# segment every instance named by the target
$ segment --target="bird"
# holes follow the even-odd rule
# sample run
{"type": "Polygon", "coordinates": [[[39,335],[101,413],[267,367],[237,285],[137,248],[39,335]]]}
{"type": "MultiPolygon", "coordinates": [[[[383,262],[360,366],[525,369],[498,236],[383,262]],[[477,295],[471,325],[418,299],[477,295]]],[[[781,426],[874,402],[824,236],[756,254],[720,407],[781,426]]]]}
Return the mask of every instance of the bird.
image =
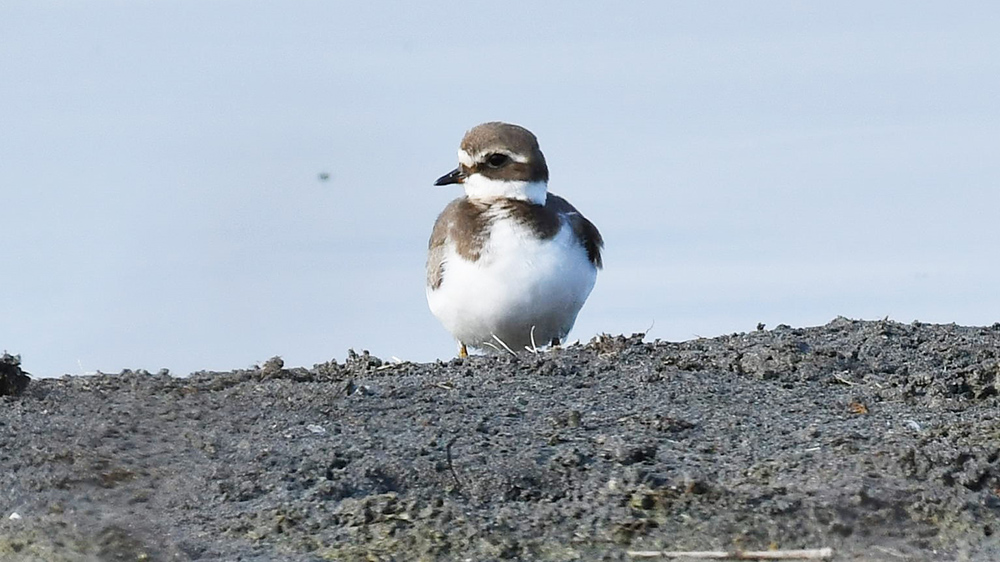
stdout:
{"type": "Polygon", "coordinates": [[[437,217],[430,236],[426,266],[426,295],[430,310],[457,342],[459,357],[467,357],[469,348],[484,350],[537,350],[539,346],[558,346],[564,341],[596,282],[597,272],[603,267],[602,254],[604,242],[598,228],[565,199],[548,191],[549,170],[535,134],[521,126],[503,122],[486,122],[467,131],[458,149],[458,167],[434,181],[434,186],[462,185],[465,195],[451,201],[437,217]]]}

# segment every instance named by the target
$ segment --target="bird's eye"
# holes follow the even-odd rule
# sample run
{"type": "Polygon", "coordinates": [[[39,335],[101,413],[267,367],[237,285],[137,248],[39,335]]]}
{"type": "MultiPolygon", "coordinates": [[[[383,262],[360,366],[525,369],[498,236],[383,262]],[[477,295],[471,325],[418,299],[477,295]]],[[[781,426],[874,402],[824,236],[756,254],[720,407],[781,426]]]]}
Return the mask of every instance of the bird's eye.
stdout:
{"type": "Polygon", "coordinates": [[[498,168],[502,166],[507,163],[510,159],[507,155],[499,153],[493,153],[488,156],[486,160],[487,165],[492,168],[498,168]]]}

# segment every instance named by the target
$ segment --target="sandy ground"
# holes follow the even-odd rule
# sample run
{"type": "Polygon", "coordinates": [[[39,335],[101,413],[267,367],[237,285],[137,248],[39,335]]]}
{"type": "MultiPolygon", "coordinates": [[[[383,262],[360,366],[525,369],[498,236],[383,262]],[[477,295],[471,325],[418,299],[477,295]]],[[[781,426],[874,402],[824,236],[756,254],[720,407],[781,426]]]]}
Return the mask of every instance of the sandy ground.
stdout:
{"type": "MultiPolygon", "coordinates": [[[[21,395],[0,397],[0,560],[204,561],[425,560],[629,560],[628,550],[834,548],[836,560],[1000,560],[1000,328],[836,320],[823,327],[801,329],[786,327],[681,343],[643,342],[642,337],[607,337],[548,353],[477,357],[434,364],[390,364],[364,354],[306,368],[284,368],[275,360],[258,369],[177,377],[141,372],[32,381],[21,395]]],[[[12,359],[4,359],[7,379],[17,368],[12,359]]]]}

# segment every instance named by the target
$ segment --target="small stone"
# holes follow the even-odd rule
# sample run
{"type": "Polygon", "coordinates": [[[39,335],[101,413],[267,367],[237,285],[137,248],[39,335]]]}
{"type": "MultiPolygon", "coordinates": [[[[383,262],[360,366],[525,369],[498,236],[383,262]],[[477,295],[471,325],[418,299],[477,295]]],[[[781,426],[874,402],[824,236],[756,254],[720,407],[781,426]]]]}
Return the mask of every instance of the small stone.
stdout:
{"type": "Polygon", "coordinates": [[[653,508],[655,503],[653,497],[649,493],[637,492],[630,497],[630,504],[634,509],[648,510],[653,508]]]}
{"type": "Polygon", "coordinates": [[[29,384],[30,378],[25,372],[20,369],[20,355],[11,355],[5,352],[0,357],[0,396],[21,394],[29,384]]]}
{"type": "Polygon", "coordinates": [[[274,356],[266,361],[261,368],[261,376],[266,378],[275,376],[281,374],[284,364],[283,359],[279,356],[274,356]]]}
{"type": "Polygon", "coordinates": [[[641,444],[627,443],[620,443],[612,449],[612,454],[615,461],[626,466],[655,459],[657,448],[656,443],[645,443],[641,444]]]}

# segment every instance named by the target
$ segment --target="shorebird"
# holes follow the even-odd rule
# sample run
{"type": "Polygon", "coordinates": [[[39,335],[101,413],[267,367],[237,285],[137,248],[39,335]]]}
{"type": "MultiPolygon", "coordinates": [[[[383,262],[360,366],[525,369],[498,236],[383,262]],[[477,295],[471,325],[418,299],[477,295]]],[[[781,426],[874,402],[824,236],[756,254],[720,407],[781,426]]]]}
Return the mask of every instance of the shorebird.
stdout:
{"type": "Polygon", "coordinates": [[[457,341],[459,356],[466,357],[470,348],[536,349],[536,345],[559,345],[570,332],[580,310],[595,285],[597,272],[602,266],[603,240],[597,228],[562,197],[548,192],[548,168],[535,135],[521,126],[491,121],[477,126],[466,132],[458,151],[459,167],[436,180],[435,185],[462,184],[466,195],[450,202],[436,219],[430,239],[427,263],[426,292],[430,309],[457,341]]]}

